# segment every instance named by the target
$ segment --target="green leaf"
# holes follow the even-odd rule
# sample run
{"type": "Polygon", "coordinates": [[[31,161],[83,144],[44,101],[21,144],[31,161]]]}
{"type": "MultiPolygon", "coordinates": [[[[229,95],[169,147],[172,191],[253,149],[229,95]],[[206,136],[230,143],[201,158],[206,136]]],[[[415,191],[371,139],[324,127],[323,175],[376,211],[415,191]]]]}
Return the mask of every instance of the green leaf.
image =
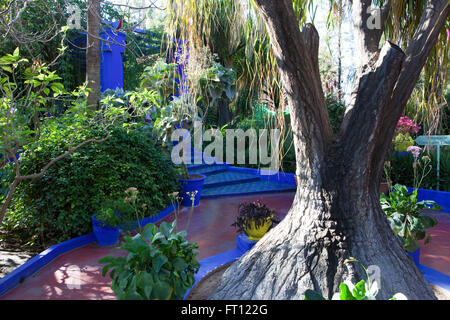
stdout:
{"type": "Polygon", "coordinates": [[[182,258],[176,257],[173,262],[173,268],[176,270],[180,271],[185,270],[188,266],[188,264],[182,258]]]}
{"type": "Polygon", "coordinates": [[[3,66],[0,66],[2,69],[10,73],[13,73],[13,71],[11,67],[6,65],[1,65],[3,66]]]}
{"type": "Polygon", "coordinates": [[[363,300],[366,296],[366,289],[365,282],[366,281],[362,280],[356,284],[354,289],[353,290],[353,295],[356,299],[357,300],[363,300]]]}
{"type": "Polygon", "coordinates": [[[158,256],[152,260],[153,271],[154,270],[156,271],[154,272],[159,272],[161,268],[164,264],[168,262],[168,258],[167,257],[163,255],[160,255],[158,256]]]}
{"type": "Polygon", "coordinates": [[[160,299],[162,300],[167,299],[170,293],[170,291],[171,287],[169,283],[164,281],[156,281],[153,288],[154,296],[156,299],[160,299]]]}
{"type": "Polygon", "coordinates": [[[313,290],[312,290],[309,289],[305,291],[305,295],[304,300],[326,300],[321,294],[313,290]]]}
{"type": "Polygon", "coordinates": [[[160,230],[165,237],[168,239],[173,229],[173,226],[170,224],[164,221],[165,222],[162,222],[160,226],[160,230]]]}
{"type": "Polygon", "coordinates": [[[157,227],[153,224],[152,225],[151,223],[146,225],[142,233],[142,238],[146,240],[150,240],[155,235],[157,231],[157,227]]]}
{"type": "Polygon", "coordinates": [[[357,300],[352,294],[349,288],[346,283],[341,283],[339,287],[341,292],[339,296],[340,298],[340,300],[357,300]]]}

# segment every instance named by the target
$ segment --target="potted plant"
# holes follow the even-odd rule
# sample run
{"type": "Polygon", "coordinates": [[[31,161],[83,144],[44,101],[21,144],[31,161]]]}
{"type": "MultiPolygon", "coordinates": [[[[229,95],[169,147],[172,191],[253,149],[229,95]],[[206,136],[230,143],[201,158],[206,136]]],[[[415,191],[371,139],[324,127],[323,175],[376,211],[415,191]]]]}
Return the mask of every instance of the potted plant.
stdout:
{"type": "Polygon", "coordinates": [[[99,210],[101,211],[91,216],[92,220],[93,230],[98,244],[104,246],[115,245],[118,241],[120,232],[119,227],[121,223],[120,213],[119,213],[108,207],[104,207],[99,210]]]}
{"type": "Polygon", "coordinates": [[[275,211],[269,208],[264,204],[258,200],[253,202],[247,203],[240,203],[238,209],[238,213],[235,222],[231,225],[238,228],[237,233],[245,233],[250,240],[257,241],[263,237],[272,226],[273,223],[279,223],[280,220],[276,217],[275,211]]]}
{"type": "Polygon", "coordinates": [[[420,250],[418,240],[425,240],[425,245],[431,241],[431,236],[426,234],[427,229],[431,228],[437,224],[437,220],[420,212],[425,209],[438,210],[443,209],[433,201],[422,201],[418,202],[417,189],[409,193],[407,187],[402,185],[396,184],[387,196],[383,194],[380,195],[380,201],[382,209],[385,213],[391,227],[399,238],[405,250],[413,259],[417,266],[419,264],[420,250]]]}
{"type": "Polygon", "coordinates": [[[194,274],[198,272],[200,265],[196,258],[198,251],[198,244],[186,241],[186,231],[175,233],[176,220],[171,224],[163,221],[158,229],[154,224],[147,224],[142,232],[132,237],[124,237],[124,241],[118,249],[128,251],[128,257],[120,257],[106,256],[98,262],[104,265],[101,275],[105,276],[108,272],[112,280],[111,287],[118,300],[131,299],[143,300],[182,299],[187,291],[195,282],[194,274]]]}
{"type": "MultiPolygon", "coordinates": [[[[202,125],[201,110],[198,106],[190,104],[185,97],[181,98],[174,97],[172,101],[165,107],[161,109],[160,118],[155,121],[155,128],[158,132],[160,138],[168,148],[173,148],[177,146],[179,142],[170,140],[175,130],[183,130],[182,140],[188,142],[190,147],[190,134],[195,125],[202,125]]],[[[181,154],[177,161],[180,165],[180,175],[179,175],[181,203],[182,206],[198,206],[199,204],[202,189],[206,176],[199,174],[189,174],[186,162],[190,162],[192,158],[186,159],[187,155],[181,154]]]]}

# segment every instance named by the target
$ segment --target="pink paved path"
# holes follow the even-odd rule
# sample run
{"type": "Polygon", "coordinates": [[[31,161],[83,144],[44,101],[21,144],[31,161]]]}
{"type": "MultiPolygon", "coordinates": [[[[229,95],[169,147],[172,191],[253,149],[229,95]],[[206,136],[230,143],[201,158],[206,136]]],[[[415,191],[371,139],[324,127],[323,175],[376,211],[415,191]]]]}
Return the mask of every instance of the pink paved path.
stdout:
{"type": "MultiPolygon", "coordinates": [[[[98,260],[112,252],[115,256],[126,253],[111,249],[111,247],[102,247],[94,243],[71,251],[57,258],[33,276],[17,287],[1,297],[0,299],[96,299],[116,299],[110,287],[111,280],[108,276],[104,278],[101,274],[102,265],[98,265],[98,260]],[[80,284],[81,289],[77,289],[76,284],[80,284]]],[[[251,196],[226,197],[213,199],[203,199],[199,206],[195,208],[190,222],[187,240],[199,243],[199,260],[226,251],[234,249],[236,245],[236,229],[231,226],[237,214],[237,207],[239,203],[253,201],[259,199],[278,213],[279,217],[283,218],[290,208],[295,193],[280,193],[276,194],[266,194],[251,196]]],[[[185,229],[188,220],[189,208],[181,209],[179,220],[179,230],[185,229]]],[[[175,215],[172,214],[162,220],[173,221],[175,215]]]]}
{"type": "MultiPolygon", "coordinates": [[[[120,255],[125,253],[117,250],[111,251],[111,247],[101,247],[94,243],[69,252],[59,257],[23,283],[0,298],[1,299],[50,299],[111,300],[116,299],[110,287],[110,278],[101,276],[101,266],[97,261],[108,254],[120,255]]],[[[284,217],[290,208],[295,193],[279,193],[262,195],[229,197],[201,200],[200,206],[195,208],[188,231],[188,240],[199,243],[199,260],[226,251],[234,249],[236,245],[236,234],[235,230],[231,225],[237,213],[237,205],[241,202],[260,199],[270,207],[276,210],[280,217],[284,217]]],[[[450,214],[436,214],[439,224],[431,230],[432,242],[422,248],[421,257],[421,263],[450,276],[450,214]]],[[[187,222],[189,209],[185,208],[181,212],[179,219],[179,228],[184,229],[187,222]]],[[[167,221],[173,221],[173,214],[163,219],[167,221]]]]}

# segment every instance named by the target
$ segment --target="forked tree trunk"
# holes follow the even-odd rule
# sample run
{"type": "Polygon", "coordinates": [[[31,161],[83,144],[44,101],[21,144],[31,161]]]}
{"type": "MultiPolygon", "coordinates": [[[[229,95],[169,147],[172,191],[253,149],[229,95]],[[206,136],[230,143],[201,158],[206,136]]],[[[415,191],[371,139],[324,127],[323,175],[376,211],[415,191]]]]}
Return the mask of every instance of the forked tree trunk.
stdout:
{"type": "MultiPolygon", "coordinates": [[[[361,266],[344,264],[345,259],[354,257],[366,266],[377,265],[381,273],[379,299],[387,299],[400,291],[410,299],[436,299],[426,280],[405,252],[389,225],[380,207],[378,190],[385,156],[394,133],[395,125],[402,112],[417,79],[449,11],[445,1],[429,1],[418,30],[405,55],[399,47],[386,42],[381,51],[374,51],[372,41],[379,41],[381,34],[378,30],[368,37],[364,25],[359,24],[363,46],[366,50],[355,87],[352,104],[347,110],[342,128],[338,135],[334,136],[331,129],[321,86],[318,64],[318,35],[313,26],[307,25],[300,33],[290,0],[256,0],[267,26],[289,104],[296,151],[298,188],[292,208],[282,222],[259,241],[255,246],[228,269],[212,299],[302,299],[306,289],[318,290],[328,299],[339,290],[339,284],[345,280],[359,280],[367,278],[361,266]]],[[[365,11],[371,0],[353,0],[355,7],[365,11]]]]}

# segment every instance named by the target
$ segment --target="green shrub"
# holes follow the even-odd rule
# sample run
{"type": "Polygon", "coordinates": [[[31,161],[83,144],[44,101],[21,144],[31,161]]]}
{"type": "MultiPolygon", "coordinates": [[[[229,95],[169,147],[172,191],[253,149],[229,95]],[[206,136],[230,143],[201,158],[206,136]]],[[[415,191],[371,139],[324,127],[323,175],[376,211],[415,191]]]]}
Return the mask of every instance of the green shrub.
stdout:
{"type": "MultiPolygon", "coordinates": [[[[77,150],[74,154],[54,164],[42,178],[22,182],[16,190],[10,210],[7,214],[2,227],[8,236],[13,236],[24,242],[45,245],[66,240],[92,231],[90,216],[100,210],[105,201],[124,197],[124,191],[130,187],[136,187],[139,191],[141,199],[146,203],[146,216],[154,215],[171,203],[168,194],[177,189],[176,173],[171,165],[170,156],[154,138],[139,129],[133,128],[112,127],[110,139],[102,143],[90,143],[77,150]]],[[[48,133],[37,143],[26,146],[21,158],[22,174],[39,172],[44,165],[67,149],[71,137],[70,122],[66,119],[57,121],[42,130],[48,133]]],[[[73,144],[90,137],[105,137],[105,131],[96,128],[79,132],[73,144]]]]}

